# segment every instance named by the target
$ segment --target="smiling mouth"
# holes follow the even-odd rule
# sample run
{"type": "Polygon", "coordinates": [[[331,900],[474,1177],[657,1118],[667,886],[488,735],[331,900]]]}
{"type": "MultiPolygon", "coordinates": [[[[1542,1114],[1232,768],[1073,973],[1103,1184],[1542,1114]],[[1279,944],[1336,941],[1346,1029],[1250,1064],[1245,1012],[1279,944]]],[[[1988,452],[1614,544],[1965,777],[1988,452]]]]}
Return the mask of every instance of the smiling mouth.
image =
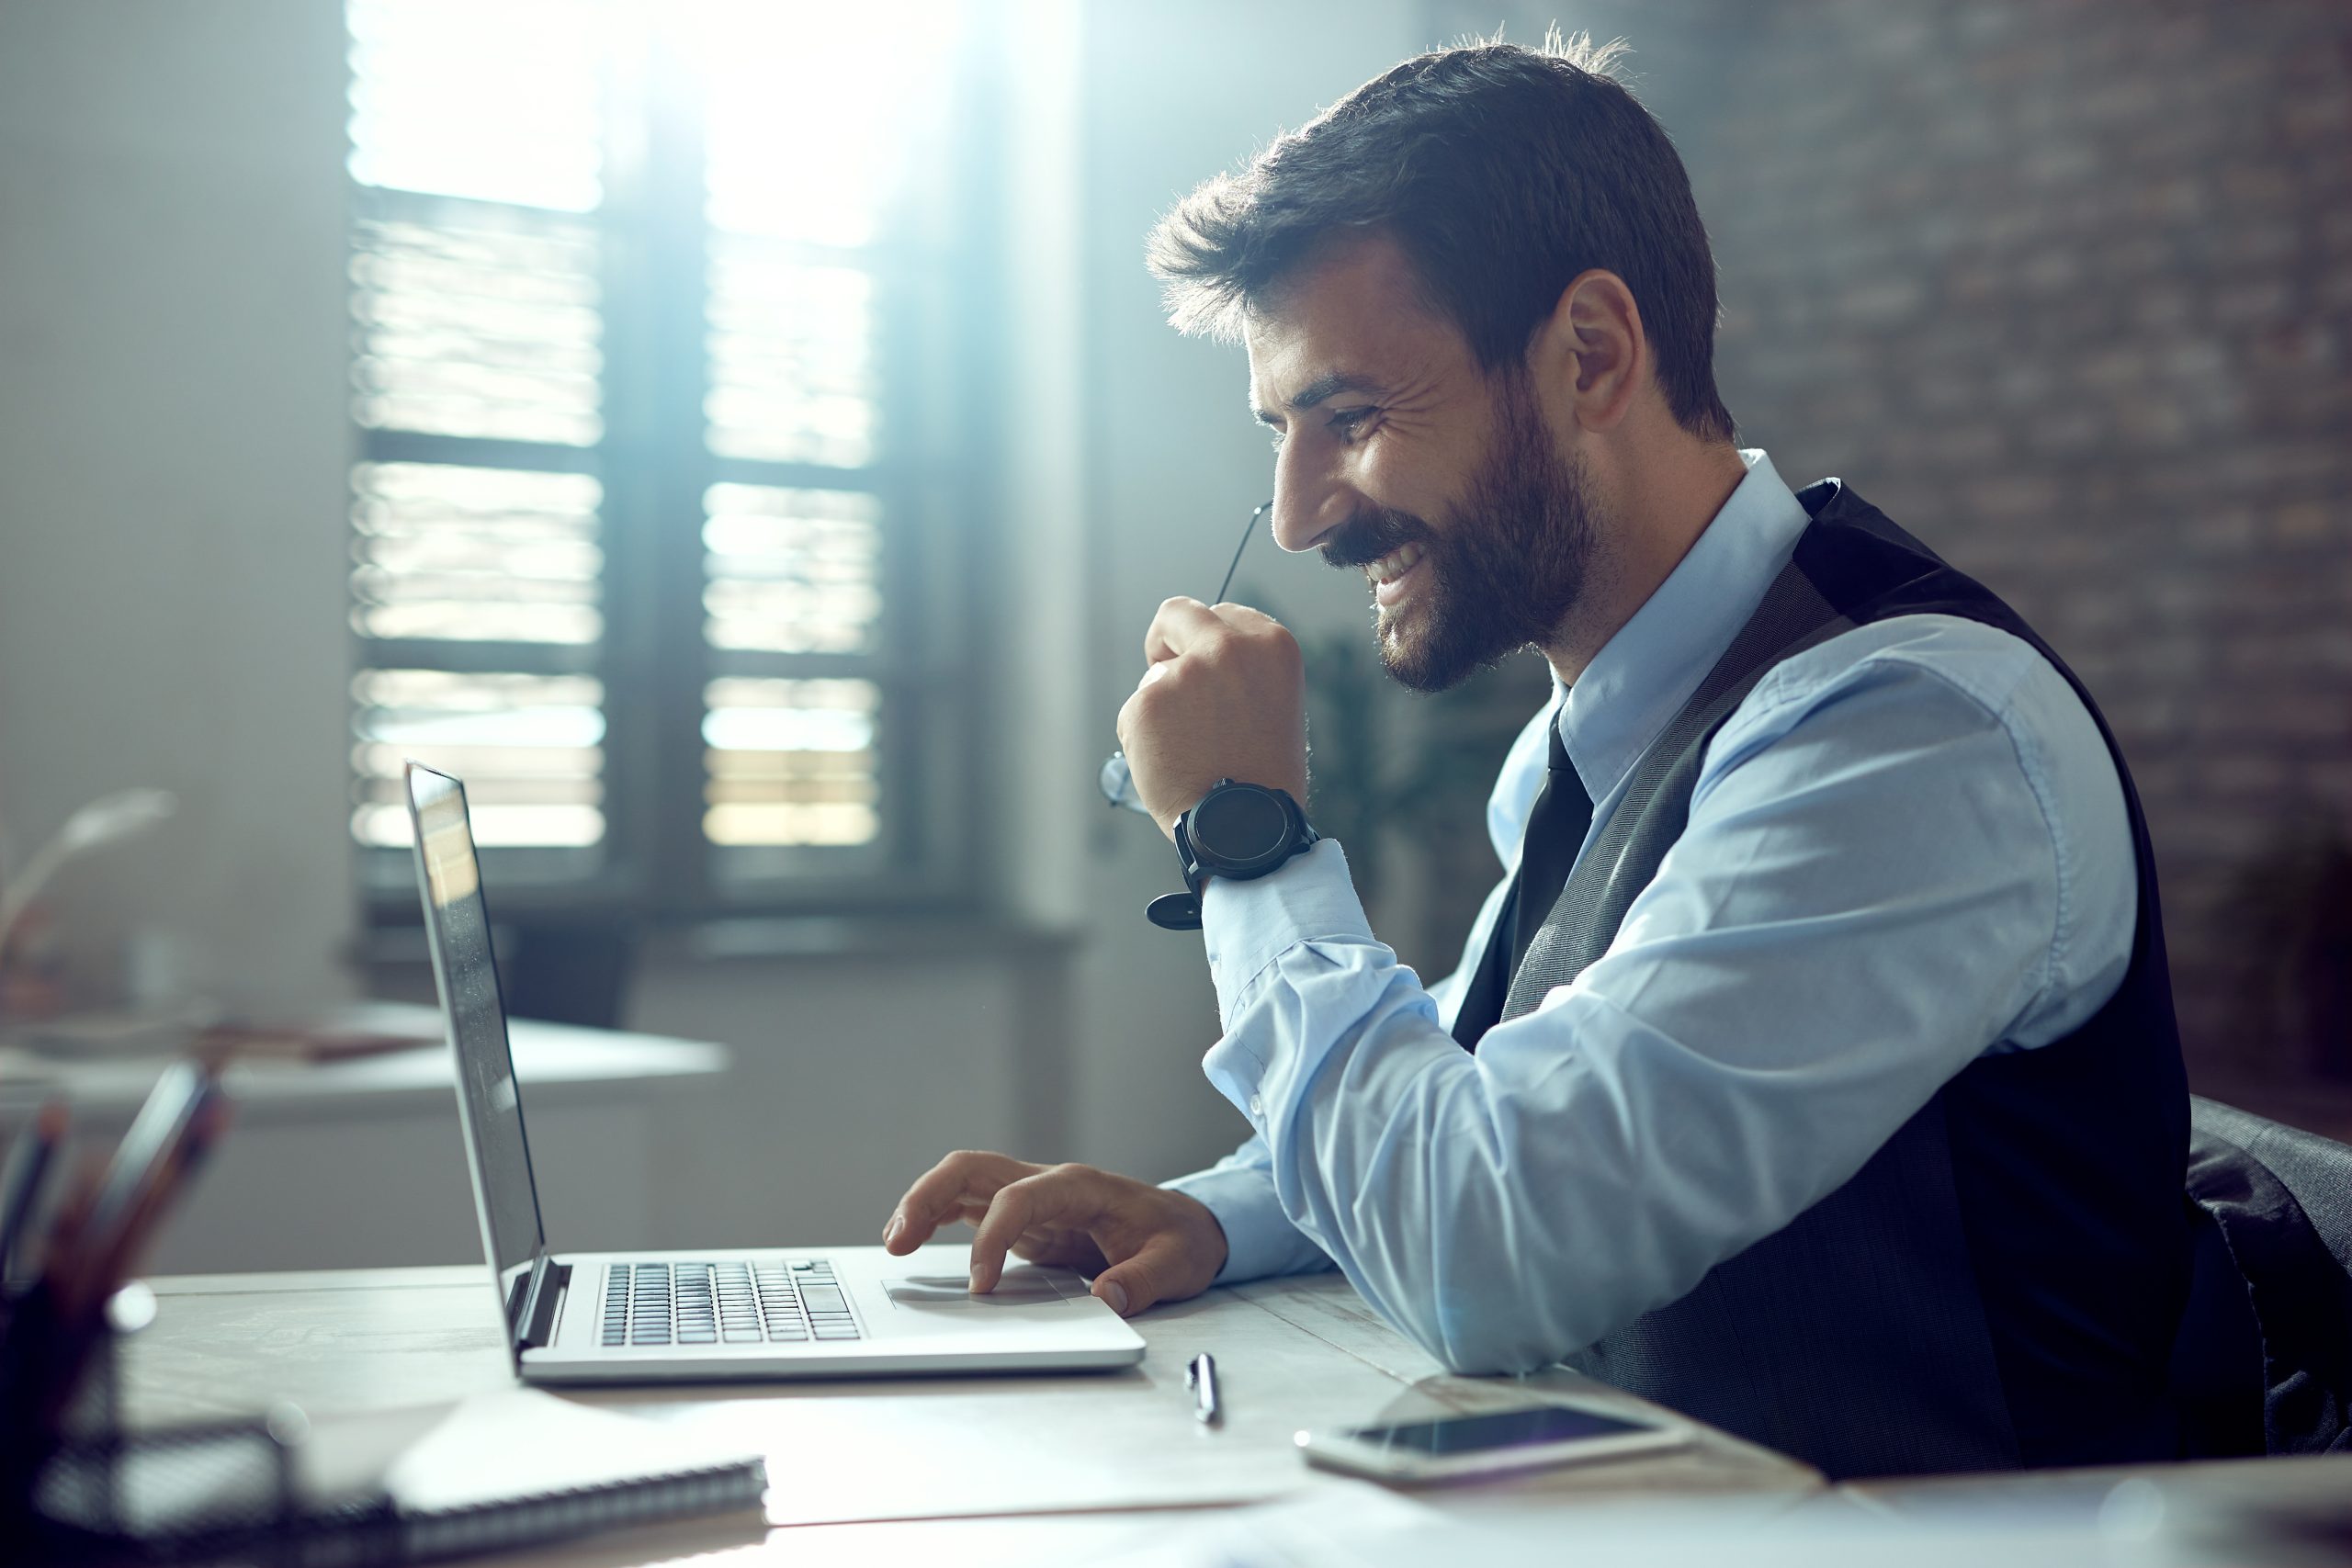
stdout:
{"type": "Polygon", "coordinates": [[[1424,558],[1426,548],[1418,542],[1408,542],[1388,555],[1368,564],[1364,570],[1374,586],[1381,586],[1401,578],[1424,558]]]}
{"type": "Polygon", "coordinates": [[[1426,547],[1416,540],[1400,546],[1389,554],[1367,564],[1363,569],[1374,590],[1376,603],[1385,605],[1394,603],[1403,593],[1402,584],[1426,558],[1426,547]]]}

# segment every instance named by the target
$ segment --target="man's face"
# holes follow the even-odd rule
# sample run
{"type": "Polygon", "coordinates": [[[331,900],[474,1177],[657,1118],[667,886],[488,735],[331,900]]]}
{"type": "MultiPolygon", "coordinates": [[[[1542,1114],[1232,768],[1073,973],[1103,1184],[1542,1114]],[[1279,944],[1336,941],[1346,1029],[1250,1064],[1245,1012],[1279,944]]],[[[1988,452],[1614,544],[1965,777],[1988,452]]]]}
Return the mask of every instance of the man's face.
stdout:
{"type": "Polygon", "coordinates": [[[1521,647],[1550,641],[1584,590],[1596,524],[1579,466],[1560,450],[1522,374],[1484,375],[1459,330],[1422,303],[1408,263],[1390,241],[1370,237],[1307,267],[1251,316],[1246,330],[1256,414],[1277,434],[1275,536],[1286,550],[1319,548],[1334,567],[1362,569],[1373,589],[1379,653],[1391,676],[1415,690],[1442,691],[1521,647]]]}

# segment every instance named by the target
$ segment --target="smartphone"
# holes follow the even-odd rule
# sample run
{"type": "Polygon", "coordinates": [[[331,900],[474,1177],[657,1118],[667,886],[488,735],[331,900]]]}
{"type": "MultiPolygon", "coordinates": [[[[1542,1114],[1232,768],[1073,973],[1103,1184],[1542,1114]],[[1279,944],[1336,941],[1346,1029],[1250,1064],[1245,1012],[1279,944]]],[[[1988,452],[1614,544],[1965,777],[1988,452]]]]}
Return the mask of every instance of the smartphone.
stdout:
{"type": "Polygon", "coordinates": [[[1510,1410],[1326,1432],[1300,1431],[1295,1439],[1310,1463],[1383,1480],[1410,1483],[1448,1481],[1659,1451],[1685,1446],[1692,1439],[1689,1429],[1552,1403],[1510,1410]]]}

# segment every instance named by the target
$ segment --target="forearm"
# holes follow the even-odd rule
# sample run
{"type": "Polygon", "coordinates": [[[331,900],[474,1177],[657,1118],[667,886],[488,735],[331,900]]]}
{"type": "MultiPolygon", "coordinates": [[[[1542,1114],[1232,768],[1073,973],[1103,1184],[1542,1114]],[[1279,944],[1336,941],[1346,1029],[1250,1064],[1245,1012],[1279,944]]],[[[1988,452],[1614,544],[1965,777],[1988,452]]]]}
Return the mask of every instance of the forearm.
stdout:
{"type": "Polygon", "coordinates": [[[1482,1371],[1541,1365],[1583,1342],[1574,1288],[1523,1292],[1502,1285],[1504,1258],[1517,1278],[1530,1217],[1510,1213],[1526,1171],[1513,1171],[1514,1151],[1525,1149],[1527,1112],[1441,1026],[1436,1004],[1410,970],[1369,935],[1336,844],[1235,899],[1211,889],[1211,907],[1230,918],[1213,923],[1211,951],[1227,1031],[1204,1065],[1212,1081],[1261,1132],[1247,1147],[1265,1167],[1262,1203],[1269,1197],[1305,1241],[1324,1252],[1392,1323],[1453,1366],[1482,1371]],[[1257,937],[1278,931],[1271,957],[1257,937]]]}
{"type": "Polygon", "coordinates": [[[1409,970],[1393,962],[1361,968],[1361,951],[1335,963],[1330,940],[1293,950],[1238,1009],[1208,1066],[1221,1089],[1263,1108],[1268,1189],[1296,1233],[1321,1249],[1388,1321],[1458,1371],[1521,1371],[1555,1360],[1641,1309],[1626,1300],[1677,1280],[1664,1260],[1601,1243],[1608,1211],[1623,1213],[1634,1162],[1623,1149],[1606,1153],[1607,1127],[1576,1142],[1582,1158],[1555,1159],[1557,1108],[1551,1094],[1524,1097],[1454,1043],[1409,970]],[[1309,1055],[1277,1038],[1308,1014],[1330,1021],[1339,991],[1349,993],[1348,1020],[1297,1085],[1283,1070],[1309,1055]]]}

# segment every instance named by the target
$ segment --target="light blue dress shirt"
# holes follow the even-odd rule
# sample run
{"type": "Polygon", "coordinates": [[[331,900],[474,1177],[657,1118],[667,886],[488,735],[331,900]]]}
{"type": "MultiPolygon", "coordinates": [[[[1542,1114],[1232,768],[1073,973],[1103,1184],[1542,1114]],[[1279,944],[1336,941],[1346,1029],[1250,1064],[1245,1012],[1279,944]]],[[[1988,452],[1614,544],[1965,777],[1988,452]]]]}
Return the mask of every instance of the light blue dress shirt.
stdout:
{"type": "Polygon", "coordinates": [[[1204,932],[1226,1032],[1204,1060],[1208,1080],[1249,1118],[1255,1135],[1214,1168],[1170,1183],[1210,1206],[1230,1246],[1220,1282],[1336,1265],[1387,1320],[1458,1371],[1515,1371],[1547,1364],[1689,1292],[1713,1265],[1777,1230],[1845,1181],[1950,1078],[1984,1053],[2040,1046],[2071,1032],[2107,1002],[2127,970],[2135,921],[2136,872],[2118,775],[2090,714],[2051,664],[2011,635],[1952,616],[1909,615],[1850,630],[1778,665],[1754,688],[1710,744],[1680,837],[1600,960],[1465,1054],[1447,1031],[1499,910],[1545,763],[1544,723],[1556,712],[1566,751],[1597,805],[1586,851],[1606,824],[1635,761],[1696,688],[1789,558],[1808,517],[1762,452],[1745,452],[1748,473],[1679,566],[1555,705],[1532,718],[1512,745],[1488,806],[1488,828],[1505,874],[1484,902],[1454,976],[1428,987],[1371,933],[1339,844],[1326,840],[1268,878],[1207,886],[1204,932]]]}

